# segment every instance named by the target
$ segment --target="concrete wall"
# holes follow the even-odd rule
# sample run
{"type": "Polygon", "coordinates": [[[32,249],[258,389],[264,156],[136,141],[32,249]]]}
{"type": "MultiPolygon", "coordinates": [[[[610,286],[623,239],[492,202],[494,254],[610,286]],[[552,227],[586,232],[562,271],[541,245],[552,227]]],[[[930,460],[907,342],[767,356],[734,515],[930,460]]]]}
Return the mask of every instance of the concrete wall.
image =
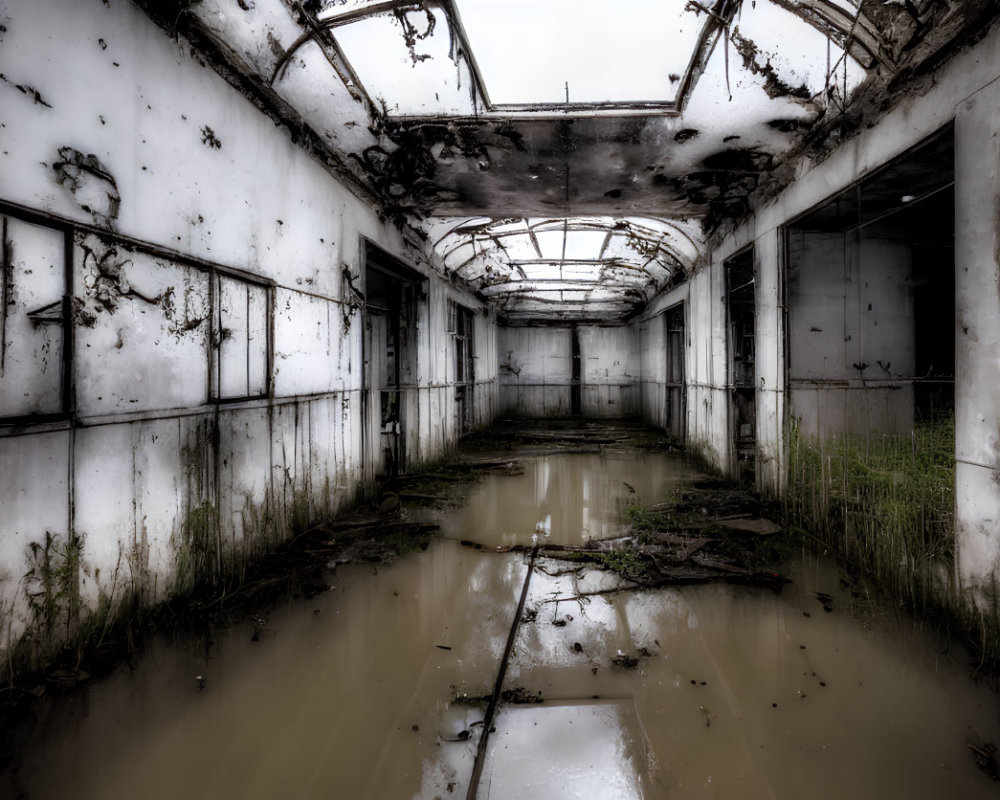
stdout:
{"type": "Polygon", "coordinates": [[[913,393],[915,325],[910,275],[910,251],[905,243],[867,237],[863,232],[838,233],[792,230],[788,231],[787,270],[789,410],[806,436],[846,432],[908,432],[913,426],[913,393]]]}
{"type": "MultiPolygon", "coordinates": [[[[957,108],[956,123],[956,528],[958,540],[958,574],[963,585],[973,588],[982,602],[990,602],[996,614],[997,584],[1000,579],[1000,360],[1000,138],[1000,78],[978,91],[963,97],[957,108]]],[[[990,61],[996,75],[1000,75],[1000,44],[994,36],[990,61]]]]}
{"type": "Polygon", "coordinates": [[[635,416],[640,410],[638,331],[634,326],[605,327],[580,325],[576,327],[500,327],[498,337],[500,414],[535,418],[568,416],[572,413],[574,336],[578,342],[580,412],[586,416],[612,418],[635,416]]]}
{"type": "MultiPolygon", "coordinates": [[[[854,314],[828,310],[818,297],[798,296],[798,312],[805,313],[811,301],[833,330],[813,331],[806,314],[796,330],[784,330],[785,226],[954,120],[956,143],[956,496],[957,575],[976,597],[994,596],[1000,573],[1000,415],[995,389],[1000,383],[1000,221],[1000,149],[1000,31],[993,29],[976,46],[956,55],[915,91],[902,96],[882,120],[848,140],[817,163],[801,162],[794,182],[736,229],[715,238],[711,252],[688,282],[690,347],[688,435],[691,443],[733,475],[727,407],[725,362],[724,261],[753,244],[757,287],[757,488],[774,494],[783,491],[787,400],[785,344],[787,333],[803,368],[818,371],[825,350],[836,354],[837,370],[849,384],[834,391],[806,390],[801,380],[796,386],[794,408],[814,430],[833,419],[844,422],[854,416],[850,370],[856,354],[878,370],[877,360],[891,360],[890,372],[905,374],[907,352],[901,343],[910,326],[898,279],[906,268],[901,254],[872,241],[864,246],[884,250],[869,263],[885,263],[883,294],[875,298],[895,321],[889,336],[874,335],[874,321],[866,319],[869,292],[840,287],[829,297],[854,305],[854,314]],[[817,347],[819,335],[853,337],[845,347],[817,347]]],[[[904,425],[907,403],[888,399],[895,388],[869,392],[862,413],[871,424],[904,425]]],[[[676,291],[655,300],[643,318],[647,321],[676,300],[676,291]]],[[[813,265],[816,289],[824,284],[814,252],[813,265]]],[[[841,284],[849,276],[836,258],[841,284]]]]}
{"type": "Polygon", "coordinates": [[[5,258],[0,381],[0,632],[5,647],[32,628],[41,644],[47,634],[70,629],[79,607],[91,608],[132,595],[147,603],[211,577],[287,536],[292,527],[353,503],[374,455],[364,444],[361,303],[350,283],[359,286],[364,236],[427,276],[418,302],[417,367],[408,450],[413,462],[441,457],[456,441],[454,345],[448,330],[448,303],[457,300],[475,311],[476,422],[487,422],[494,412],[496,384],[495,325],[477,300],[436,278],[430,263],[242,96],[124,0],[49,0],[33,3],[0,1],[0,202],[5,258]]]}

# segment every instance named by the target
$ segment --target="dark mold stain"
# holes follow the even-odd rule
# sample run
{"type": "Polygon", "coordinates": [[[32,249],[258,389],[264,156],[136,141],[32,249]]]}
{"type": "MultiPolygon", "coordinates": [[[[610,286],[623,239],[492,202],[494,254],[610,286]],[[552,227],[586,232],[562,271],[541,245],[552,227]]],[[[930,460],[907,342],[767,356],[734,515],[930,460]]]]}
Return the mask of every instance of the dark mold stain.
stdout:
{"type": "Polygon", "coordinates": [[[811,99],[811,93],[805,84],[794,87],[782,80],[768,58],[763,58],[759,49],[753,41],[739,34],[739,29],[734,29],[731,35],[731,41],[742,58],[744,67],[753,74],[762,76],[765,81],[764,89],[770,98],[789,97],[794,97],[807,100],[811,99]]]}
{"type": "Polygon", "coordinates": [[[3,73],[0,73],[0,81],[12,86],[25,95],[32,98],[33,102],[38,105],[48,108],[53,108],[50,104],[43,99],[39,91],[28,85],[24,84],[16,84],[8,79],[3,73]]]}
{"type": "Polygon", "coordinates": [[[767,122],[768,127],[786,133],[790,133],[807,129],[811,126],[808,121],[800,119],[774,119],[767,122]]]}
{"type": "Polygon", "coordinates": [[[620,144],[640,144],[643,132],[647,126],[648,120],[642,117],[625,117],[620,123],[611,136],[610,141],[620,144]]]}
{"type": "Polygon", "coordinates": [[[210,148],[221,149],[222,145],[221,140],[219,140],[212,128],[207,125],[201,128],[202,140],[201,138],[202,143],[210,148]]]}
{"type": "Polygon", "coordinates": [[[674,140],[680,144],[696,137],[700,134],[699,130],[691,128],[687,128],[680,131],[674,136],[674,140]]]}
{"type": "Polygon", "coordinates": [[[52,165],[57,182],[72,194],[82,209],[91,215],[95,223],[110,228],[118,215],[121,199],[114,177],[94,154],[85,155],[71,147],[62,147],[58,152],[60,160],[52,165]]]}

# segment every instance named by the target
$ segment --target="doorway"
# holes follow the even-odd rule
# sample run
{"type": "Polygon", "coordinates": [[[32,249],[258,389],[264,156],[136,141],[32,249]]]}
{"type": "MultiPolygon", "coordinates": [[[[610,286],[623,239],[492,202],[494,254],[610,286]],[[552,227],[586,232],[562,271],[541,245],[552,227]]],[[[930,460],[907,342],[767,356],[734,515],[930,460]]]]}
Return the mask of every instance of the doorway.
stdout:
{"type": "Polygon", "coordinates": [[[364,392],[366,407],[366,469],[378,480],[392,479],[406,469],[406,428],[410,417],[416,415],[416,329],[417,301],[422,276],[366,241],[365,257],[364,392]]]}
{"type": "Polygon", "coordinates": [[[754,263],[754,250],[749,248],[725,262],[728,330],[727,335],[727,349],[729,356],[731,432],[735,473],[740,486],[753,489],[756,483],[756,409],[754,380],[755,370],[756,309],[754,263]]]}
{"type": "Polygon", "coordinates": [[[679,443],[684,441],[686,430],[685,422],[686,414],[685,351],[685,314],[684,303],[667,310],[664,316],[665,324],[666,361],[665,378],[665,429],[672,439],[679,443]]]}

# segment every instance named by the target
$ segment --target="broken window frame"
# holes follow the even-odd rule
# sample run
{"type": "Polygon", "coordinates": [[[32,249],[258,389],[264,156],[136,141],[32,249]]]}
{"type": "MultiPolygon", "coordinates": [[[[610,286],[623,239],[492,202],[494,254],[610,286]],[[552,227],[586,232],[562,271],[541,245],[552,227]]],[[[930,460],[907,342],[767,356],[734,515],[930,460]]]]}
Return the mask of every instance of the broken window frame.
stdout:
{"type": "Polygon", "coordinates": [[[223,270],[214,269],[210,271],[209,293],[211,312],[211,324],[209,334],[208,376],[209,400],[219,404],[237,403],[269,398],[273,390],[274,292],[270,282],[223,270]],[[245,335],[246,353],[246,391],[242,393],[225,390],[223,373],[225,352],[223,345],[229,337],[224,324],[222,304],[224,281],[230,281],[246,292],[247,316],[245,335]],[[261,291],[263,304],[263,324],[260,329],[263,334],[263,343],[257,343],[253,352],[251,343],[256,341],[250,326],[251,300],[251,290],[261,291]],[[252,383],[254,379],[253,361],[255,356],[263,362],[256,365],[263,372],[258,383],[252,383]]]}
{"type": "MultiPolygon", "coordinates": [[[[5,357],[6,345],[6,322],[9,317],[11,259],[13,255],[8,238],[8,220],[12,219],[59,233],[62,237],[63,291],[61,299],[28,313],[29,317],[44,311],[50,313],[34,320],[35,324],[60,325],[61,337],[59,388],[59,409],[51,412],[29,412],[21,414],[0,414],[0,428],[13,427],[16,431],[30,424],[68,423],[72,418],[74,410],[74,399],[72,366],[73,340],[72,310],[73,282],[73,227],[49,216],[0,202],[0,288],[0,351],[5,357]],[[61,312],[56,316],[50,312],[58,306],[61,312]]],[[[0,369],[0,381],[4,372],[0,369]]]]}
{"type": "Polygon", "coordinates": [[[452,335],[454,345],[455,375],[455,398],[458,414],[459,430],[464,433],[472,428],[473,406],[475,390],[475,311],[453,300],[449,304],[449,331],[452,335]]]}

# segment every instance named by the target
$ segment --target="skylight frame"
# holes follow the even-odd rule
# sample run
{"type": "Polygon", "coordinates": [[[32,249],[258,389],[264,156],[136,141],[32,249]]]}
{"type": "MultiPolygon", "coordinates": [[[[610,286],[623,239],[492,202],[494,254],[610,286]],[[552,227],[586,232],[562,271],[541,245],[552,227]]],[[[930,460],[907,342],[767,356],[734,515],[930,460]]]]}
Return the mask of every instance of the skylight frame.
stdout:
{"type": "MultiPolygon", "coordinates": [[[[710,0],[691,0],[706,17],[674,101],[627,101],[509,104],[499,104],[492,101],[475,53],[461,19],[456,0],[338,0],[320,11],[306,33],[289,48],[278,64],[271,79],[272,83],[298,48],[313,39],[325,42],[323,34],[373,15],[434,7],[442,11],[470,75],[471,91],[471,114],[447,111],[413,114],[385,113],[397,122],[420,121],[433,117],[453,119],[476,119],[486,116],[497,119],[556,119],[568,117],[633,116],[678,116],[683,112],[722,35],[733,22],[745,0],[724,0],[709,11],[710,0]]],[[[894,59],[883,34],[862,12],[863,3],[858,0],[771,0],[776,4],[829,37],[868,73],[879,63],[894,64],[894,59]]],[[[332,45],[346,75],[341,75],[351,92],[361,92],[373,110],[372,97],[340,48],[335,36],[331,36],[332,45]]]]}
{"type": "MultiPolygon", "coordinates": [[[[618,101],[506,104],[493,103],[463,23],[455,0],[371,0],[366,2],[334,7],[320,12],[316,20],[321,28],[332,32],[336,41],[336,29],[372,16],[404,10],[418,10],[425,7],[440,8],[448,23],[451,36],[457,39],[457,48],[467,64],[472,80],[472,117],[486,115],[498,117],[558,118],[570,115],[574,116],[607,114],[622,115],[634,114],[675,116],[681,113],[725,26],[739,8],[741,0],[728,0],[722,14],[699,12],[705,19],[673,100],[655,101],[618,101]]],[[[386,114],[399,122],[427,119],[427,114],[386,114]]],[[[365,85],[362,77],[358,74],[357,83],[371,103],[372,98],[365,85]]],[[[442,112],[439,116],[455,119],[463,118],[460,114],[442,112]]],[[[357,75],[345,54],[344,59],[352,76],[357,75]]]]}

